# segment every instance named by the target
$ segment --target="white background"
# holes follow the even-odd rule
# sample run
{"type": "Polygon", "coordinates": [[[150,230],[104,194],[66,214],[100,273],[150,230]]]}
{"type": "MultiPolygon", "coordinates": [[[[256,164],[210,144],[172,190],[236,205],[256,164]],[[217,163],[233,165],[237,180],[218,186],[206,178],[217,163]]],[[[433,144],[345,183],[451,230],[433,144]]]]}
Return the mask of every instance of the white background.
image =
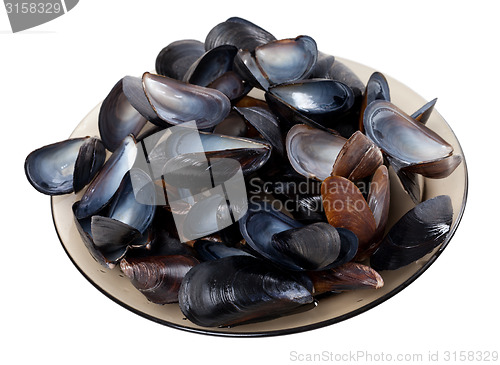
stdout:
{"type": "Polygon", "coordinates": [[[227,364],[292,364],[290,353],[369,351],[373,353],[423,353],[451,350],[498,350],[498,293],[499,219],[498,215],[499,75],[498,41],[500,30],[496,1],[420,1],[411,3],[399,1],[258,1],[156,1],[82,0],[71,12],[51,22],[18,34],[11,34],[5,11],[0,7],[0,86],[1,174],[0,329],[3,338],[0,342],[0,364],[25,363],[33,364],[98,363],[175,364],[201,362],[208,358],[227,364]],[[137,75],[154,68],[155,58],[160,49],[172,41],[185,38],[204,39],[211,27],[231,16],[245,17],[267,29],[280,39],[305,34],[315,38],[321,50],[369,65],[405,83],[428,100],[439,96],[437,109],[447,120],[460,140],[468,163],[470,181],[469,198],[463,220],[451,243],[434,265],[409,287],[388,301],[365,313],[336,325],[300,334],[260,339],[233,339],[198,335],[172,329],[149,321],[128,311],[102,295],[77,271],[62,249],[53,227],[48,197],[39,194],[27,182],[23,169],[24,159],[32,149],[67,138],[75,126],[108,92],[117,80],[126,75],[137,75]]]}

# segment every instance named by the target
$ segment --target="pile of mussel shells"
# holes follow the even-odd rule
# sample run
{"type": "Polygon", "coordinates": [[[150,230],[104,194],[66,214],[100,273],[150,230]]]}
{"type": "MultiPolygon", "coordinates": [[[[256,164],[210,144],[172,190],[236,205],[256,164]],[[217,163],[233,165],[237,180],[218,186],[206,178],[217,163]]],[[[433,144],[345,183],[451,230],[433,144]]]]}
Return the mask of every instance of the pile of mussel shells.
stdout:
{"type": "Polygon", "coordinates": [[[453,152],[453,147],[426,125],[437,100],[433,100],[409,116],[391,102],[389,85],[383,74],[375,71],[365,85],[350,69],[332,56],[319,51],[313,38],[305,35],[278,40],[270,33],[245,19],[233,17],[215,26],[203,41],[179,40],[162,49],[156,58],[156,73],[146,72],[141,77],[125,76],[114,85],[100,107],[98,122],[100,136],[69,139],[34,150],[24,162],[28,180],[41,194],[56,195],[82,192],[81,199],[73,205],[74,222],[91,256],[107,269],[120,270],[150,302],[161,304],[178,302],[185,318],[202,327],[224,327],[266,320],[312,309],[321,304],[318,298],[351,290],[382,288],[383,278],[377,271],[395,270],[415,262],[440,245],[448,235],[454,214],[450,196],[440,195],[422,202],[421,176],[433,179],[448,177],[463,160],[453,152]],[[400,184],[416,205],[392,226],[388,227],[390,184],[400,184]],[[262,98],[247,96],[250,91],[262,98]]]}

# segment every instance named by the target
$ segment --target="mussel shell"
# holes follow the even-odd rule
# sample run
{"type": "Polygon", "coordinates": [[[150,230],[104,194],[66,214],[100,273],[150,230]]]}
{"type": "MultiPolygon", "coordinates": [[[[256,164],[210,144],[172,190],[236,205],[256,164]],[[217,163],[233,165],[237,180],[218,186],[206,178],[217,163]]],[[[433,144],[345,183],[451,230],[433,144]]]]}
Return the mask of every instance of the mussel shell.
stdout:
{"type": "Polygon", "coordinates": [[[264,90],[269,90],[270,83],[265,77],[262,73],[255,59],[250,51],[242,49],[239,49],[237,54],[234,60],[234,70],[246,81],[251,85],[257,88],[264,90]]]}
{"type": "MultiPolygon", "coordinates": [[[[113,269],[118,261],[125,255],[126,251],[121,248],[114,252],[109,252],[105,254],[98,249],[95,245],[93,241],[91,229],[91,218],[78,219],[74,215],[74,219],[77,230],[85,246],[90,254],[94,259],[94,260],[100,264],[104,267],[109,269],[113,269]]],[[[72,208],[74,214],[77,204],[75,202],[72,207],[72,208]]]]}
{"type": "Polygon", "coordinates": [[[199,263],[197,259],[191,256],[171,255],[173,256],[160,256],[137,258],[126,258],[120,261],[120,270],[130,279],[132,284],[150,301],[154,303],[161,304],[173,303],[178,301],[178,292],[183,278],[189,271],[199,263]]]}
{"type": "MultiPolygon", "coordinates": [[[[198,239],[209,235],[219,231],[224,228],[230,226],[242,216],[246,213],[247,207],[246,191],[241,189],[235,193],[231,190],[226,196],[220,186],[211,190],[211,195],[204,197],[193,205],[189,210],[182,223],[181,240],[186,241],[198,239]]],[[[229,183],[225,185],[233,187],[233,184],[229,183]]]]}
{"type": "Polygon", "coordinates": [[[270,110],[256,106],[254,107],[234,107],[234,110],[240,114],[247,122],[257,130],[279,155],[283,156],[285,150],[278,119],[270,110]]]}
{"type": "Polygon", "coordinates": [[[233,108],[227,117],[214,128],[213,133],[225,135],[235,137],[245,137],[247,133],[249,128],[245,120],[233,107],[233,108]]]}
{"type": "Polygon", "coordinates": [[[365,85],[353,71],[343,63],[337,60],[335,60],[328,73],[328,78],[334,80],[339,81],[343,83],[351,88],[355,97],[356,98],[360,97],[363,93],[365,89],[365,85]]]}
{"type": "MultiPolygon", "coordinates": [[[[370,189],[366,200],[371,211],[372,211],[376,225],[376,232],[374,238],[375,242],[379,241],[383,236],[388,219],[390,204],[390,185],[388,169],[384,165],[380,165],[374,174],[370,185],[370,189]]],[[[372,244],[371,249],[374,248],[372,244]]]]}
{"type": "Polygon", "coordinates": [[[75,211],[75,215],[79,219],[91,216],[108,204],[120,185],[123,178],[133,165],[137,154],[137,149],[133,137],[129,136],[122,141],[120,146],[111,156],[106,162],[87,189],[83,195],[75,211]]]}
{"type": "Polygon", "coordinates": [[[411,115],[411,119],[412,118],[421,123],[425,125],[427,122],[434,109],[435,105],[437,101],[437,98],[434,99],[425,104],[411,115]]]}
{"type": "Polygon", "coordinates": [[[274,209],[272,205],[264,201],[256,201],[255,199],[249,202],[247,212],[239,222],[240,230],[247,244],[260,255],[273,262],[279,262],[281,265],[298,270],[302,269],[292,261],[290,258],[283,254],[270,244],[274,234],[294,228],[304,227],[300,222],[294,220],[278,210],[274,209]]]}
{"type": "Polygon", "coordinates": [[[300,80],[308,77],[312,72],[317,60],[318,54],[316,43],[310,36],[300,36],[294,39],[285,39],[273,41],[255,48],[254,56],[259,69],[271,85],[281,84],[300,80]]]}
{"type": "Polygon", "coordinates": [[[333,269],[313,272],[309,272],[308,275],[314,283],[314,296],[330,292],[338,293],[366,288],[380,289],[384,284],[383,278],[374,270],[368,266],[357,263],[352,263],[350,262],[333,269]]]}
{"type": "Polygon", "coordinates": [[[155,67],[157,74],[165,76],[178,80],[182,80],[187,71],[193,63],[195,63],[205,52],[204,43],[200,42],[200,41],[188,39],[189,40],[181,40],[173,42],[161,50],[156,59],[155,67]]]}
{"type": "Polygon", "coordinates": [[[274,267],[259,259],[245,256],[232,256],[217,260],[204,262],[192,268],[184,278],[179,291],[179,303],[182,313],[192,322],[203,327],[214,327],[233,326],[239,324],[259,321],[282,316],[298,310],[305,305],[313,303],[312,295],[303,285],[288,274],[274,267]]]}
{"type": "Polygon", "coordinates": [[[193,63],[184,76],[183,81],[192,84],[206,87],[215,80],[227,72],[232,70],[234,58],[238,50],[236,47],[229,45],[223,45],[212,49],[203,54],[195,63],[193,63]]]}
{"type": "Polygon", "coordinates": [[[87,138],[80,148],[74,167],[73,180],[73,191],[76,193],[83,189],[94,177],[99,171],[105,162],[106,154],[103,143],[98,138],[87,138]]]}
{"type": "Polygon", "coordinates": [[[291,229],[274,234],[271,239],[271,245],[278,251],[289,258],[298,266],[304,270],[321,270],[325,269],[337,259],[339,255],[341,244],[339,234],[335,228],[327,223],[319,222],[302,227],[291,229]]]}
{"type": "Polygon", "coordinates": [[[24,168],[28,180],[35,189],[44,194],[51,195],[60,195],[73,192],[75,188],[79,189],[88,184],[103,164],[105,159],[105,151],[101,141],[94,138],[87,137],[70,139],[45,146],[38,149],[30,153],[26,158],[24,168]],[[75,175],[78,180],[75,182],[75,175]],[[78,167],[78,171],[74,170],[78,167]]]}
{"type": "Polygon", "coordinates": [[[237,73],[233,71],[227,71],[219,77],[210,83],[207,87],[215,89],[221,92],[227,96],[231,101],[237,100],[249,92],[252,87],[245,83],[242,77],[237,73]]]}
{"type": "Polygon", "coordinates": [[[338,154],[332,169],[331,175],[341,176],[353,181],[361,179],[372,175],[383,162],[383,155],[379,148],[369,139],[359,131],[356,131],[344,145],[338,154]]]}
{"type": "Polygon", "coordinates": [[[221,45],[231,45],[237,48],[252,51],[257,47],[275,40],[274,36],[260,27],[244,19],[236,17],[233,17],[228,19],[228,20],[217,25],[209,32],[205,40],[205,49],[209,50],[221,45]]]}
{"type": "Polygon", "coordinates": [[[178,235],[172,213],[163,207],[157,206],[155,212],[153,221],[150,227],[151,233],[151,239],[149,243],[146,247],[136,248],[130,248],[126,256],[127,258],[134,257],[162,256],[177,255],[185,255],[194,256],[196,253],[193,248],[181,242],[178,235]]]}
{"type": "Polygon", "coordinates": [[[292,127],[289,131],[286,138],[286,149],[288,158],[292,167],[300,174],[308,178],[313,178],[321,181],[330,176],[336,158],[346,142],[345,138],[305,125],[300,124],[292,127]]]}
{"type": "Polygon", "coordinates": [[[272,194],[275,198],[281,201],[285,210],[291,214],[297,220],[302,223],[307,224],[322,221],[327,222],[325,214],[324,214],[320,188],[321,184],[318,180],[309,179],[298,173],[288,164],[278,160],[275,165],[271,164],[266,165],[259,173],[262,183],[258,184],[260,180],[252,180],[250,184],[253,189],[249,190],[249,194],[257,194],[262,191],[268,194],[272,194]]]}
{"type": "Polygon", "coordinates": [[[140,165],[151,170],[155,180],[160,178],[169,184],[178,187],[196,189],[200,192],[204,188],[209,188],[223,183],[239,171],[248,174],[262,167],[268,159],[271,153],[271,146],[265,142],[244,138],[239,138],[211,133],[200,132],[196,129],[184,127],[195,123],[186,123],[181,126],[172,127],[163,132],[151,136],[144,140],[144,150],[150,152],[138,158],[140,165]]]}
{"type": "Polygon", "coordinates": [[[329,72],[331,68],[335,61],[335,57],[320,51],[318,51],[317,61],[311,72],[310,77],[313,78],[329,78],[329,72]]]}
{"type": "Polygon", "coordinates": [[[205,261],[210,260],[215,260],[226,257],[233,256],[254,256],[249,253],[241,249],[234,247],[230,247],[225,244],[221,242],[216,242],[205,240],[199,240],[194,243],[194,248],[200,257],[205,261]]]}
{"type": "Polygon", "coordinates": [[[447,177],[459,166],[462,161],[461,155],[451,155],[439,160],[430,162],[412,165],[403,168],[406,172],[411,173],[415,173],[420,174],[428,178],[438,179],[447,177]]]}
{"type": "Polygon", "coordinates": [[[400,160],[402,164],[411,165],[432,162],[442,159],[452,154],[454,148],[434,132],[422,124],[416,121],[398,108],[390,102],[376,100],[366,107],[364,118],[364,125],[367,136],[379,146],[382,150],[393,158],[400,160]]]}
{"type": "Polygon", "coordinates": [[[330,122],[333,117],[341,115],[351,109],[354,103],[354,95],[350,87],[338,81],[323,79],[310,79],[297,82],[278,85],[270,88],[269,93],[289,105],[298,112],[318,122],[330,122]]]}
{"type": "Polygon", "coordinates": [[[370,258],[370,264],[376,270],[394,270],[407,265],[421,258],[428,253],[441,244],[446,238],[450,229],[453,217],[453,209],[450,197],[446,195],[440,195],[419,204],[408,212],[393,226],[380,245],[370,258]]]}
{"type": "Polygon", "coordinates": [[[98,120],[98,124],[100,136],[106,148],[112,152],[118,147],[124,138],[131,134],[136,138],[146,124],[147,120],[132,106],[123,92],[123,79],[120,79],[112,89],[101,105],[98,120]]]}
{"type": "Polygon", "coordinates": [[[319,129],[331,134],[339,134],[329,129],[318,122],[303,114],[291,105],[287,103],[283,100],[275,96],[271,93],[267,92],[265,94],[265,98],[267,105],[278,118],[280,122],[280,126],[282,134],[286,134],[290,129],[293,126],[297,124],[305,124],[314,128],[319,129]]]}
{"type": "Polygon", "coordinates": [[[142,236],[140,232],[136,229],[127,224],[109,217],[95,215],[91,217],[91,228],[93,241],[96,247],[103,252],[107,253],[114,252],[122,252],[124,253],[119,255],[122,256],[126,253],[127,247],[141,240],[142,236]]]}
{"type": "Polygon", "coordinates": [[[150,225],[154,217],[156,207],[155,192],[153,184],[149,175],[140,169],[132,168],[124,177],[118,189],[109,205],[107,216],[133,227],[143,234],[150,225]]]}
{"type": "Polygon", "coordinates": [[[364,252],[368,248],[371,243],[376,231],[376,223],[373,214],[359,189],[351,181],[339,176],[331,176],[324,180],[321,187],[324,208],[329,223],[335,227],[340,228],[345,228],[353,232],[357,237],[359,241],[358,256],[364,252]]]}

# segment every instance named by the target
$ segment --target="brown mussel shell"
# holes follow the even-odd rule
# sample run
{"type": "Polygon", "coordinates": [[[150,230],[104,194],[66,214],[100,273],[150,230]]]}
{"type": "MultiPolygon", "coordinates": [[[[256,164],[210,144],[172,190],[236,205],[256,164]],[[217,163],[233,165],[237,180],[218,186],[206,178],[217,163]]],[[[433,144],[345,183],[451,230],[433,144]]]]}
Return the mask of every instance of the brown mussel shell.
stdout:
{"type": "Polygon", "coordinates": [[[191,256],[179,255],[172,255],[170,256],[154,256],[138,258],[126,258],[121,260],[120,265],[121,271],[130,279],[132,284],[150,301],[154,303],[161,304],[173,303],[178,301],[178,292],[183,278],[191,269],[199,263],[197,259],[191,256]]]}
{"type": "Polygon", "coordinates": [[[342,292],[367,288],[377,289],[381,288],[384,284],[383,278],[374,270],[368,266],[357,263],[350,262],[335,268],[327,270],[311,272],[308,273],[309,278],[312,280],[314,288],[314,295],[320,295],[329,292],[333,292],[338,293],[342,292]]]}
{"type": "Polygon", "coordinates": [[[379,148],[363,134],[359,131],[356,131],[344,145],[338,155],[331,173],[332,176],[341,176],[353,181],[361,179],[372,175],[383,162],[383,155],[379,148]]]}
{"type": "Polygon", "coordinates": [[[373,214],[359,189],[358,189],[354,183],[349,180],[339,176],[331,176],[323,181],[321,188],[324,209],[329,223],[336,228],[345,228],[353,232],[359,240],[358,255],[367,249],[370,245],[375,234],[377,227],[373,214]]]}

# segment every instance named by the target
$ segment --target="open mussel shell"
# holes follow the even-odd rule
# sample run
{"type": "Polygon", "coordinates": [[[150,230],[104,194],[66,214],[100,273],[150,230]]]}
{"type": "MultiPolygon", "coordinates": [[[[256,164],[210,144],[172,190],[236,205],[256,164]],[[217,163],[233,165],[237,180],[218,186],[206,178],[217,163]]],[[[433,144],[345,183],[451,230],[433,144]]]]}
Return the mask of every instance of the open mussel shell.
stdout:
{"type": "Polygon", "coordinates": [[[199,256],[205,261],[210,260],[215,260],[226,257],[233,256],[254,256],[249,253],[239,248],[233,247],[228,246],[222,242],[217,242],[205,240],[199,240],[194,243],[194,248],[199,256]]]}
{"type": "Polygon", "coordinates": [[[252,51],[257,47],[268,43],[276,39],[273,35],[260,27],[244,19],[236,17],[233,17],[215,26],[208,34],[205,40],[205,49],[208,50],[223,45],[231,45],[244,50],[252,51]]]}
{"type": "Polygon", "coordinates": [[[286,137],[286,149],[288,158],[292,167],[300,174],[308,178],[313,178],[321,181],[331,175],[332,168],[339,153],[346,142],[345,138],[303,124],[299,124],[292,127],[289,131],[286,137]]]}
{"type": "Polygon", "coordinates": [[[98,120],[99,132],[105,147],[112,152],[118,147],[124,138],[131,134],[136,138],[146,124],[147,120],[132,106],[123,92],[123,79],[120,79],[112,89],[101,105],[98,120]]]}
{"type": "Polygon", "coordinates": [[[327,270],[311,272],[307,273],[313,283],[315,296],[330,292],[338,293],[348,291],[368,288],[375,289],[381,288],[384,284],[383,278],[374,270],[368,266],[358,263],[349,262],[335,268],[327,270]]]}
{"type": "Polygon", "coordinates": [[[111,218],[121,221],[138,230],[141,234],[145,232],[153,220],[156,209],[155,190],[150,176],[142,170],[133,167],[124,177],[119,188],[110,203],[107,215],[111,218]]]}
{"type": "Polygon", "coordinates": [[[452,155],[453,147],[434,132],[421,123],[412,118],[391,103],[384,101],[374,101],[365,109],[364,124],[367,136],[379,146],[396,164],[395,169],[404,168],[411,172],[417,171],[421,174],[428,177],[445,177],[452,173],[461,161],[460,157],[446,159],[452,155]]]}
{"type": "Polygon", "coordinates": [[[161,50],[156,59],[155,66],[156,72],[160,75],[166,76],[178,80],[182,80],[190,67],[193,64],[205,53],[204,43],[196,40],[186,39],[188,40],[181,40],[173,42],[161,50]]]}
{"type": "Polygon", "coordinates": [[[426,124],[430,116],[431,115],[437,101],[437,98],[434,99],[425,104],[411,115],[411,118],[416,119],[414,120],[418,121],[423,124],[426,124]]]}
{"type": "MultiPolygon", "coordinates": [[[[87,218],[77,219],[74,213],[74,218],[74,219],[77,230],[85,246],[92,257],[101,265],[106,268],[113,269],[118,261],[125,255],[126,251],[120,248],[114,252],[102,252],[94,243],[92,235],[91,226],[91,217],[87,218]]],[[[73,214],[77,206],[76,202],[72,207],[73,214]]]]}
{"type": "Polygon", "coordinates": [[[361,192],[355,184],[348,179],[338,176],[331,176],[324,180],[321,187],[324,209],[329,223],[335,227],[340,228],[345,228],[353,232],[359,240],[358,256],[369,247],[376,232],[377,226],[372,212],[361,192]]]}
{"type": "Polygon", "coordinates": [[[255,49],[254,56],[259,69],[271,85],[281,84],[300,80],[308,77],[312,72],[317,60],[318,54],[316,43],[310,36],[298,36],[297,38],[272,41],[255,49]]]}
{"type": "Polygon", "coordinates": [[[354,103],[354,96],[351,88],[341,82],[327,79],[310,79],[274,86],[269,89],[269,93],[280,100],[286,105],[290,106],[294,110],[316,121],[326,125],[334,124],[334,118],[341,115],[350,110],[354,103]]]}
{"type": "Polygon", "coordinates": [[[363,124],[364,113],[367,106],[371,104],[374,100],[379,100],[391,102],[390,93],[390,89],[387,80],[383,74],[379,72],[374,72],[370,77],[367,83],[366,88],[364,91],[360,114],[359,127],[361,131],[364,131],[365,126],[363,124]]]}
{"type": "Polygon", "coordinates": [[[122,142],[119,148],[115,150],[111,156],[106,162],[87,189],[83,195],[75,211],[75,216],[79,219],[91,216],[99,211],[108,204],[120,185],[125,174],[130,170],[134,163],[137,153],[137,148],[133,137],[127,136],[122,142]]]}
{"type": "Polygon", "coordinates": [[[136,77],[126,76],[123,80],[123,91],[132,105],[148,120],[161,127],[167,127],[194,120],[200,129],[213,127],[225,118],[229,112],[231,107],[230,100],[224,94],[217,90],[200,86],[188,84],[174,79],[146,72],[141,79],[136,77]]]}
{"type": "Polygon", "coordinates": [[[312,295],[306,287],[285,272],[257,258],[245,256],[232,256],[213,261],[206,261],[192,268],[183,279],[179,292],[179,304],[182,312],[189,320],[198,325],[206,327],[224,327],[247,323],[260,321],[287,315],[302,309],[310,309],[314,306],[312,295]]]}
{"type": "Polygon", "coordinates": [[[369,139],[359,131],[356,131],[344,145],[338,154],[332,170],[331,175],[341,176],[353,181],[361,179],[372,175],[383,162],[383,155],[379,148],[369,139]]]}
{"type": "Polygon", "coordinates": [[[382,101],[374,101],[367,108],[365,112],[364,123],[367,136],[373,140],[385,153],[409,165],[433,161],[449,156],[453,152],[453,148],[437,134],[422,124],[418,123],[390,102],[382,101]]]}
{"type": "Polygon", "coordinates": [[[207,86],[225,73],[232,70],[234,58],[238,50],[236,47],[229,45],[221,45],[206,52],[194,63],[190,67],[184,76],[183,81],[192,84],[206,87],[207,86]]]}
{"type": "Polygon", "coordinates": [[[96,138],[85,137],[70,139],[45,146],[30,153],[26,158],[24,167],[27,178],[34,188],[43,194],[52,195],[61,195],[81,190],[84,186],[88,184],[97,173],[103,164],[105,159],[105,150],[101,141],[96,138]]]}
{"type": "Polygon", "coordinates": [[[125,252],[129,246],[142,246],[147,244],[148,240],[144,239],[143,235],[150,226],[154,216],[155,210],[155,192],[154,187],[150,178],[146,173],[138,169],[133,169],[125,175],[106,212],[106,215],[93,215],[91,219],[91,231],[94,244],[103,252],[115,252],[121,249],[125,252]]]}
{"type": "Polygon", "coordinates": [[[156,256],[137,258],[125,258],[120,261],[120,270],[130,279],[132,284],[150,301],[154,303],[161,304],[173,303],[178,301],[178,292],[182,281],[185,275],[200,262],[192,256],[180,255],[172,255],[170,256],[156,256]]]}
{"type": "Polygon", "coordinates": [[[453,214],[453,209],[450,197],[446,195],[440,195],[419,204],[408,212],[393,226],[380,245],[370,258],[370,264],[376,270],[394,270],[410,264],[426,255],[443,242],[447,236],[452,222],[453,214]]]}

